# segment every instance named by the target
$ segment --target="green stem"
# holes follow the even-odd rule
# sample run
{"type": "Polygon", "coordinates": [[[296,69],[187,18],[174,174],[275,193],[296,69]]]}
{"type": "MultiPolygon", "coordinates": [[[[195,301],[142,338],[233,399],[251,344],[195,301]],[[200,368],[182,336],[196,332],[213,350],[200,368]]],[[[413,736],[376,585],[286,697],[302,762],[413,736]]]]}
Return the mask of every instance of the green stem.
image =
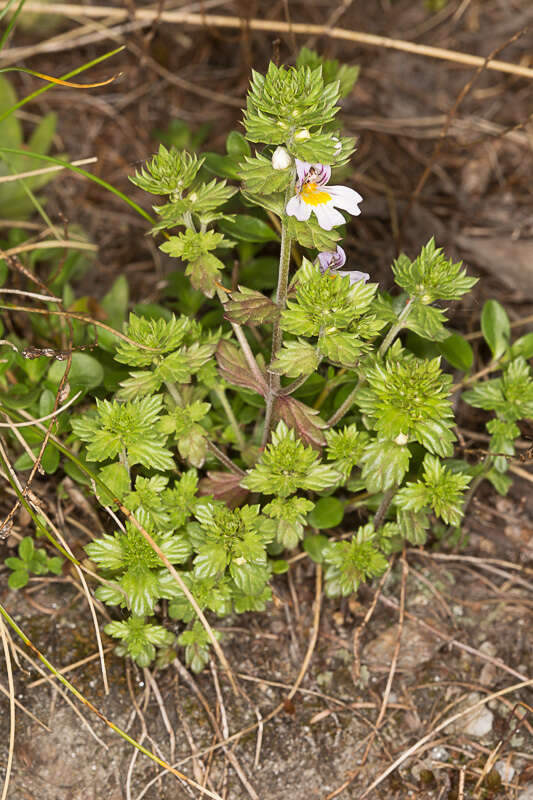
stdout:
{"type": "Polygon", "coordinates": [[[296,379],[292,382],[286,386],[279,390],[279,394],[285,396],[291,395],[307,381],[310,376],[309,374],[305,374],[296,379]]]}
{"type": "Polygon", "coordinates": [[[385,492],[373,520],[374,529],[377,530],[381,527],[386,517],[390,505],[398,487],[395,486],[385,492]]]}
{"type": "MultiPolygon", "coordinates": [[[[379,348],[378,355],[382,358],[398,334],[403,328],[406,320],[412,308],[412,298],[409,298],[399,315],[395,324],[390,329],[379,348]]],[[[332,427],[348,412],[352,405],[358,391],[365,378],[364,374],[360,373],[357,384],[334,414],[330,418],[327,423],[328,427],[332,427]]]]}
{"type": "MultiPolygon", "coordinates": [[[[292,241],[287,232],[287,217],[284,211],[282,218],[280,255],[277,290],[276,295],[276,304],[279,310],[279,314],[275,321],[273,326],[271,360],[274,360],[282,346],[283,332],[281,325],[281,313],[286,306],[292,241]]],[[[280,389],[281,379],[280,375],[270,372],[268,389],[266,397],[266,408],[263,435],[261,445],[265,446],[269,440],[276,397],[280,389]]],[[[289,200],[293,183],[291,179],[285,195],[284,208],[289,200]]]]}
{"type": "Polygon", "coordinates": [[[409,297],[404,307],[398,316],[396,323],[392,326],[383,341],[379,349],[378,354],[382,358],[385,353],[403,327],[406,320],[412,308],[413,299],[409,297]]]}
{"type": "Polygon", "coordinates": [[[232,472],[243,477],[246,475],[246,472],[239,467],[221,450],[212,442],[208,439],[207,444],[209,451],[213,453],[220,462],[225,466],[232,472]]]}
{"type": "Polygon", "coordinates": [[[352,407],[354,399],[364,379],[364,375],[361,373],[358,378],[357,384],[336,411],[330,418],[327,423],[327,427],[333,427],[349,410],[352,407]]]}
{"type": "Polygon", "coordinates": [[[225,412],[232,429],[235,435],[237,443],[240,449],[243,450],[245,446],[245,440],[231,406],[226,396],[224,389],[216,386],[212,390],[219,400],[225,412]]]}

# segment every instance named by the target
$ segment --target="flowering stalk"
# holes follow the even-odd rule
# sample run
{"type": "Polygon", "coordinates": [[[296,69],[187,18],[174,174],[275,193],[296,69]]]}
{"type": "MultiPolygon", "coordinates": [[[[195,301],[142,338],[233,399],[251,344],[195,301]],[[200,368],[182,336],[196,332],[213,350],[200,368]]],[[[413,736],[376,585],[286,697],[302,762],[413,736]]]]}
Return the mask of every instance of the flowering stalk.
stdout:
{"type": "MultiPolygon", "coordinates": [[[[273,361],[282,346],[283,332],[281,325],[281,311],[285,308],[287,295],[292,240],[287,233],[287,215],[285,211],[281,220],[281,241],[276,304],[280,312],[273,324],[271,357],[273,361]]],[[[281,375],[270,371],[266,403],[265,419],[261,447],[265,446],[269,439],[276,396],[280,390],[281,375]]],[[[285,194],[285,207],[290,196],[293,179],[292,176],[285,194]]]]}

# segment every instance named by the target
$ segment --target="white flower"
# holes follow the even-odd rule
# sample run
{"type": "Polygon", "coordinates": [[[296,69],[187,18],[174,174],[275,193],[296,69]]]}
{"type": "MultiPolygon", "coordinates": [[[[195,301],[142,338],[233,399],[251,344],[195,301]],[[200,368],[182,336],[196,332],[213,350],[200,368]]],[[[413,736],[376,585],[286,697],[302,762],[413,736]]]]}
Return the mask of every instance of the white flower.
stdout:
{"type": "Polygon", "coordinates": [[[361,280],[365,282],[369,280],[370,274],[354,270],[343,271],[338,269],[346,264],[346,256],[343,248],[338,245],[336,251],[326,251],[318,253],[319,268],[323,274],[327,272],[333,277],[337,276],[348,277],[351,285],[361,280]]]}
{"type": "Polygon", "coordinates": [[[327,186],[328,182],[331,176],[331,167],[319,163],[313,164],[295,159],[298,178],[295,188],[297,194],[288,201],[285,212],[290,216],[294,216],[301,221],[308,221],[313,211],[321,228],[331,230],[334,226],[344,224],[345,220],[337,208],[347,211],[353,215],[360,215],[358,204],[364,199],[355,191],[345,186],[327,186]]]}
{"type": "Polygon", "coordinates": [[[284,147],[278,146],[274,152],[272,156],[272,165],[273,169],[278,170],[283,170],[288,168],[291,164],[291,158],[288,152],[284,147]]]}

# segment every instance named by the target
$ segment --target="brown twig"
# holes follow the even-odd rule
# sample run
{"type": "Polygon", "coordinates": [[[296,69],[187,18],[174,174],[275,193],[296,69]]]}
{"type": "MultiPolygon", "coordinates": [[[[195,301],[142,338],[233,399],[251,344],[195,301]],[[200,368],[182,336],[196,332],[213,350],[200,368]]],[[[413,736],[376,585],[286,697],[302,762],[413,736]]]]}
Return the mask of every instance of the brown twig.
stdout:
{"type": "Polygon", "coordinates": [[[359,646],[361,638],[375,610],[380,595],[391,571],[394,563],[394,557],[389,563],[387,569],[381,578],[377,587],[371,604],[366,613],[362,622],[355,630],[353,636],[352,645],[354,660],[351,671],[354,684],[357,685],[360,677],[360,663],[359,646]]]}
{"type": "MultiPolygon", "coordinates": [[[[476,67],[482,66],[492,70],[533,79],[533,69],[523,66],[497,60],[490,60],[474,55],[372,34],[335,27],[328,28],[323,25],[291,22],[291,26],[285,21],[254,18],[246,21],[250,30],[280,34],[292,32],[296,35],[325,35],[333,39],[342,40],[385,49],[390,49],[476,67]]],[[[120,8],[93,5],[83,6],[75,4],[27,2],[24,10],[38,12],[44,14],[62,14],[68,17],[82,15],[93,18],[127,19],[128,11],[120,8]]],[[[242,18],[235,16],[225,15],[184,13],[177,11],[164,11],[159,15],[160,21],[166,23],[204,27],[242,29],[242,18]]],[[[156,10],[138,8],[135,15],[140,19],[153,20],[158,13],[156,10]]]]}
{"type": "Polygon", "coordinates": [[[420,739],[391,764],[384,772],[380,774],[364,792],[358,800],[363,800],[392,773],[411,756],[419,750],[425,743],[429,741],[438,733],[443,730],[457,720],[469,714],[485,705],[495,699],[533,684],[533,678],[505,688],[497,692],[492,693],[474,704],[445,720],[438,726],[420,739]]]}

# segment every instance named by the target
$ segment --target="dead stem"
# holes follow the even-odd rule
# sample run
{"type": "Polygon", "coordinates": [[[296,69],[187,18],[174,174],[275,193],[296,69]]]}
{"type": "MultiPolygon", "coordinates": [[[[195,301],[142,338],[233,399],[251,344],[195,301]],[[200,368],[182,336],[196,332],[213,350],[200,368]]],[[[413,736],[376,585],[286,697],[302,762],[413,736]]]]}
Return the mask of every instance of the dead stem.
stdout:
{"type": "MultiPolygon", "coordinates": [[[[290,24],[284,21],[252,18],[246,20],[246,25],[249,30],[263,31],[279,35],[285,33],[300,35],[326,36],[331,39],[342,40],[385,49],[390,49],[476,67],[485,66],[486,59],[475,55],[427,45],[336,27],[327,27],[323,25],[291,22],[290,24]]],[[[136,8],[135,14],[137,18],[151,21],[158,18],[165,23],[213,28],[242,29],[243,21],[241,17],[226,15],[183,13],[178,10],[160,12],[150,9],[136,8]]],[[[26,2],[25,11],[36,11],[42,14],[62,14],[68,17],[79,15],[92,18],[103,18],[124,20],[128,18],[129,10],[115,7],[97,6],[83,6],[75,4],[26,2]]],[[[491,60],[486,63],[486,69],[517,75],[533,79],[533,68],[496,60],[491,60]]]]}

